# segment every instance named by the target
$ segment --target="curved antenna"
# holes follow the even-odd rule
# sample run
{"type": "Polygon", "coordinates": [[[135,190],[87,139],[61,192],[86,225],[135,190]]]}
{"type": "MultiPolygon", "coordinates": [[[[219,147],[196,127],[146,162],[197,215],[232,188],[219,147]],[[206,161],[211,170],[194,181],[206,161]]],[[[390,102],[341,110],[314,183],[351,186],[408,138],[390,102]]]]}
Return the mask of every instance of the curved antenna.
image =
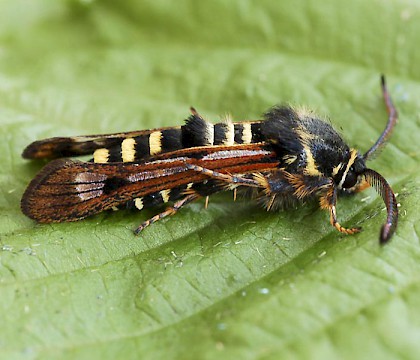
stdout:
{"type": "Polygon", "coordinates": [[[382,245],[388,242],[392,236],[396,229],[398,222],[398,211],[397,202],[394,194],[391,188],[387,182],[380,174],[375,171],[367,168],[363,174],[367,182],[372,185],[382,198],[386,206],[387,210],[387,218],[385,224],[382,226],[379,240],[382,245]]]}
{"type": "Polygon", "coordinates": [[[393,103],[387,88],[386,83],[385,76],[381,74],[381,85],[383,96],[385,103],[388,115],[388,121],[386,127],[376,142],[363,156],[364,160],[370,160],[386,143],[389,138],[396,123],[398,118],[398,113],[393,103]]]}

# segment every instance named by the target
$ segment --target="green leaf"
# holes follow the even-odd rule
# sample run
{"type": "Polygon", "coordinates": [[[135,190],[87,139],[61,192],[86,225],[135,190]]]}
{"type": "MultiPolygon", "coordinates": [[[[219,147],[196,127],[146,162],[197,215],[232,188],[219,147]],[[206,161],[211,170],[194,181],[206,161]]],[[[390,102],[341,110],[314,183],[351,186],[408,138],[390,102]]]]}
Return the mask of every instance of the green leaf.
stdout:
{"type": "Polygon", "coordinates": [[[250,1],[66,1],[21,0],[0,3],[0,148],[2,166],[0,172],[0,358],[56,358],[99,359],[130,358],[194,359],[365,358],[374,359],[417,358],[420,348],[420,288],[419,205],[420,61],[420,5],[414,1],[356,1],[349,2],[300,0],[291,2],[250,1]],[[365,152],[384,129],[386,116],[379,85],[379,74],[385,73],[401,119],[387,148],[369,165],[385,176],[399,195],[400,213],[399,227],[390,245],[378,246],[379,229],[385,218],[384,205],[373,189],[339,201],[338,216],[343,225],[363,225],[364,231],[356,236],[342,236],[330,227],[327,214],[313,206],[271,214],[246,201],[232,202],[230,193],[212,197],[207,211],[202,202],[192,204],[170,219],[162,220],[134,238],[132,228],[161,210],[104,213],[76,223],[38,225],[20,213],[19,202],[26,185],[45,163],[24,161],[19,155],[25,146],[36,139],[53,136],[125,131],[181,124],[192,104],[211,121],[218,121],[220,114],[231,113],[235,120],[257,118],[271,105],[282,102],[305,105],[330,118],[335,127],[341,130],[350,144],[365,152]]]}

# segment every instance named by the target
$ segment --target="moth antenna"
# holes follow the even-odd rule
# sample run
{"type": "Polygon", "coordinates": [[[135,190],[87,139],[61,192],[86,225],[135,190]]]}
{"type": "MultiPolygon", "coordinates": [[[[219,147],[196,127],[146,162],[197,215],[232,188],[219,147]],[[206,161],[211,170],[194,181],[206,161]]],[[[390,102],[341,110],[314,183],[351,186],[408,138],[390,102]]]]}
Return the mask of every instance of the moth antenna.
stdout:
{"type": "Polygon", "coordinates": [[[364,173],[365,178],[368,183],[373,186],[382,198],[386,206],[387,210],[387,218],[385,224],[382,226],[379,240],[381,245],[385,244],[389,241],[396,229],[398,221],[398,211],[397,202],[394,194],[390,186],[384,178],[380,174],[375,171],[370,169],[366,169],[364,173]]]}
{"type": "Polygon", "coordinates": [[[378,139],[375,143],[363,156],[364,160],[370,160],[374,156],[381,150],[388,140],[393,130],[398,118],[398,113],[394,105],[390,95],[387,88],[386,83],[385,76],[381,74],[381,84],[382,92],[388,115],[388,121],[386,126],[384,130],[378,139]]]}

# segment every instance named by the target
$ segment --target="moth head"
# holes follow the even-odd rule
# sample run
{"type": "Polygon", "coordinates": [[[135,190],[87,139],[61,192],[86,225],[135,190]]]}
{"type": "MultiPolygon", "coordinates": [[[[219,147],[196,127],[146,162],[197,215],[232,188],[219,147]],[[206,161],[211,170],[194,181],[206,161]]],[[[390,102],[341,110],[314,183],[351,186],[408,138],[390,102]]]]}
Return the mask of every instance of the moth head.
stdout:
{"type": "Polygon", "coordinates": [[[363,182],[369,186],[372,186],[382,198],[387,208],[387,219],[383,226],[382,226],[379,239],[381,244],[385,244],[389,241],[396,229],[398,221],[398,210],[396,198],[390,186],[383,176],[373,170],[366,167],[366,156],[364,156],[352,149],[350,152],[350,157],[347,163],[337,174],[334,179],[339,189],[350,193],[364,189],[363,182]]]}
{"type": "Polygon", "coordinates": [[[366,169],[365,161],[363,157],[360,153],[353,149],[349,150],[349,157],[347,162],[339,165],[335,175],[334,180],[339,190],[352,190],[363,178],[363,174],[366,169]]]}

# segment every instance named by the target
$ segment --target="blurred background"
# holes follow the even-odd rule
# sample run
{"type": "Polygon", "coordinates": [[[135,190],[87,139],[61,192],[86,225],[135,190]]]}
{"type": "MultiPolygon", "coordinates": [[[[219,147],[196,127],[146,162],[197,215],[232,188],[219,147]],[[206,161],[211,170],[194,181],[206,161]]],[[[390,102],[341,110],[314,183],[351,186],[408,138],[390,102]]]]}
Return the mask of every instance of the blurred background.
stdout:
{"type": "Polygon", "coordinates": [[[0,159],[0,293],[0,358],[160,358],[207,359],[216,358],[361,358],[416,358],[420,350],[420,306],[418,227],[420,92],[420,2],[385,0],[338,2],[334,0],[258,1],[203,1],[17,0],[0,2],[0,159]],[[391,182],[402,204],[400,226],[394,241],[384,249],[378,248],[377,235],[384,217],[383,206],[374,193],[340,201],[339,210],[343,222],[362,223],[365,233],[344,239],[330,229],[326,214],[311,207],[273,215],[243,203],[232,203],[229,196],[217,198],[205,212],[202,204],[195,204],[167,222],[157,224],[140,239],[132,236],[131,229],[154,212],[103,214],[76,224],[36,225],[20,213],[19,202],[26,185],[43,164],[24,161],[19,154],[28,143],[40,138],[145,129],[182,124],[191,105],[213,123],[229,112],[234,120],[257,119],[269,107],[280,102],[308,106],[329,119],[348,141],[363,152],[376,140],[387,122],[379,84],[380,74],[385,74],[401,118],[389,145],[371,165],[391,182]]]}

